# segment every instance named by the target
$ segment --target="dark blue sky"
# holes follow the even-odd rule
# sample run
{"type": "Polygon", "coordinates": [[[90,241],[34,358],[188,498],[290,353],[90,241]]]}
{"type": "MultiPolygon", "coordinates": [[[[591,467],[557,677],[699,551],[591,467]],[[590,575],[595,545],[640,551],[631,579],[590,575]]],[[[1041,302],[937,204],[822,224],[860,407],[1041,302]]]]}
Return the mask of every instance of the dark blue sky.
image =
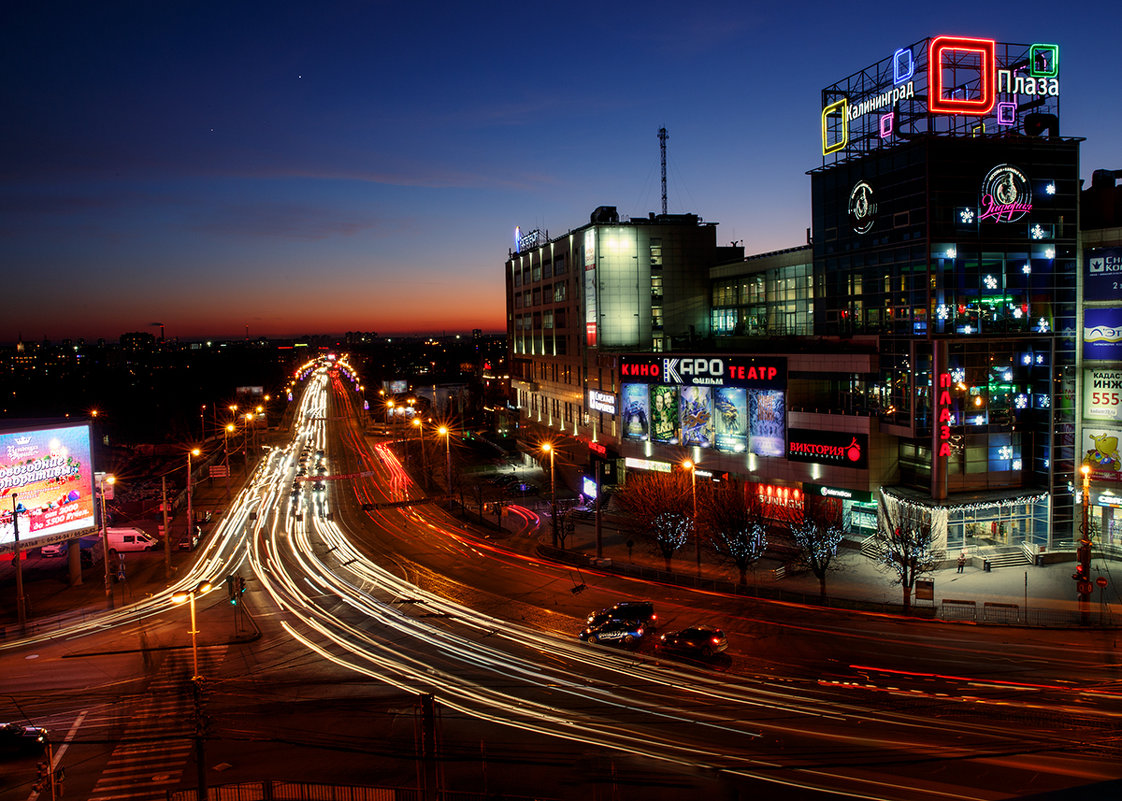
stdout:
{"type": "Polygon", "coordinates": [[[5,101],[0,122],[0,252],[5,290],[0,340],[116,336],[163,322],[169,337],[187,337],[373,330],[390,332],[504,328],[502,268],[516,227],[547,229],[552,237],[585,223],[596,205],[616,205],[624,216],[643,216],[660,208],[658,127],[669,129],[669,209],[719,222],[718,242],[743,241],[750,254],[799,245],[810,222],[808,170],[820,165],[820,89],[926,36],[952,34],[1061,45],[1061,133],[1084,138],[1082,176],[1097,168],[1122,168],[1122,112],[1117,35],[1122,19],[1117,3],[736,3],[439,3],[40,2],[7,2],[0,18],[5,101]]]}

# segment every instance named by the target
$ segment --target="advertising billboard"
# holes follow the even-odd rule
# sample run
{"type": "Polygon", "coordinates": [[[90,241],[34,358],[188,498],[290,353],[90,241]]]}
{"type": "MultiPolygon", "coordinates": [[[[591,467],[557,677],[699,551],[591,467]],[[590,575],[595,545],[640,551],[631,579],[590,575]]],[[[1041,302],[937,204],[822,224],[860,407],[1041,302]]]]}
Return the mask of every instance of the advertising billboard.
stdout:
{"type": "Polygon", "coordinates": [[[723,452],[738,453],[746,451],[748,444],[748,432],[747,389],[733,387],[719,387],[714,390],[714,413],[717,448],[723,452]]]}
{"type": "Polygon", "coordinates": [[[620,375],[624,381],[685,386],[735,386],[764,389],[786,390],[787,360],[783,357],[730,355],[680,355],[671,357],[654,354],[620,356],[620,375]]]}
{"type": "Polygon", "coordinates": [[[694,445],[707,448],[713,446],[712,389],[705,386],[693,386],[681,389],[680,407],[681,441],[683,445],[694,445]]]}
{"type": "Polygon", "coordinates": [[[678,391],[677,387],[659,385],[650,388],[651,406],[651,437],[654,441],[672,444],[678,443],[680,437],[678,391]]]}
{"type": "Polygon", "coordinates": [[[785,454],[785,392],[770,390],[747,390],[750,452],[758,456],[781,457],[785,454]]]}
{"type": "Polygon", "coordinates": [[[648,389],[645,384],[623,384],[621,394],[623,434],[628,439],[646,440],[649,435],[649,422],[648,389]]]}
{"type": "Polygon", "coordinates": [[[1106,248],[1104,249],[1091,249],[1086,252],[1084,262],[1084,301],[1115,301],[1122,300],[1122,248],[1106,248]]]}
{"type": "Polygon", "coordinates": [[[1084,308],[1083,359],[1092,360],[1122,361],[1122,307],[1111,307],[1107,308],[1084,308]]]}
{"type": "Polygon", "coordinates": [[[66,539],[68,535],[96,528],[94,482],[90,442],[90,426],[88,422],[0,429],[0,552],[14,550],[16,524],[21,544],[27,542],[32,547],[66,539]]]}
{"type": "Polygon", "coordinates": [[[1082,462],[1090,466],[1092,479],[1099,481],[1122,481],[1122,458],[1119,454],[1118,447],[1122,433],[1122,429],[1102,426],[1085,426],[1083,436],[1084,445],[1082,462]]]}
{"type": "Polygon", "coordinates": [[[1122,421],[1122,370],[1100,369],[1085,369],[1084,374],[1083,414],[1085,422],[1098,421],[1122,421]]]}

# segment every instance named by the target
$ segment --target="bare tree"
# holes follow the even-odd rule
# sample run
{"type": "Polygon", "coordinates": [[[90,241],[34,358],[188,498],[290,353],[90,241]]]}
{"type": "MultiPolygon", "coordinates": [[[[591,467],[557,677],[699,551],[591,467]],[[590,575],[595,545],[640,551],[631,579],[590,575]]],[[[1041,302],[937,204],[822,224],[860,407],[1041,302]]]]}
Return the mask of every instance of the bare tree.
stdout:
{"type": "Polygon", "coordinates": [[[630,476],[625,485],[615,492],[616,503],[625,512],[626,526],[636,537],[649,543],[664,557],[666,569],[670,573],[672,556],[688,541],[694,531],[690,479],[683,473],[630,476]]]}
{"type": "Polygon", "coordinates": [[[888,494],[882,490],[877,532],[875,537],[881,564],[887,570],[895,574],[894,583],[902,585],[904,614],[910,611],[913,590],[918,577],[930,572],[935,568],[935,557],[932,546],[932,526],[929,511],[888,494]]]}
{"type": "Polygon", "coordinates": [[[733,562],[739,571],[739,585],[746,586],[747,570],[761,558],[767,547],[767,532],[768,524],[756,495],[745,491],[743,484],[737,481],[728,481],[717,484],[707,484],[705,491],[699,494],[699,511],[710,542],[716,551],[733,562]]]}
{"type": "Polygon", "coordinates": [[[840,502],[833,499],[818,500],[813,506],[807,498],[803,514],[787,523],[790,533],[799,550],[797,563],[811,572],[819,580],[820,598],[827,598],[826,579],[829,571],[833,568],[838,549],[846,530],[840,502]]]}

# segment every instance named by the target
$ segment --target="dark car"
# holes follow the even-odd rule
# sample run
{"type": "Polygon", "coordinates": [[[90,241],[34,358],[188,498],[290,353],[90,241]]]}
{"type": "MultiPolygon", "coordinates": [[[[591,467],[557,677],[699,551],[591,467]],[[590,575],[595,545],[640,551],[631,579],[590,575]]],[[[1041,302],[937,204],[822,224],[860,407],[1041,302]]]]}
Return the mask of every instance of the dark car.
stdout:
{"type": "Polygon", "coordinates": [[[721,629],[709,626],[694,626],[678,631],[664,633],[660,638],[658,645],[660,649],[686,655],[699,656],[713,656],[724,651],[728,648],[728,640],[721,629]]]}
{"type": "Polygon", "coordinates": [[[639,642],[643,637],[645,633],[643,626],[633,621],[625,620],[607,620],[597,625],[588,625],[577,634],[581,640],[596,644],[600,643],[630,646],[639,642]]]}
{"type": "Polygon", "coordinates": [[[657,628],[658,617],[655,612],[653,603],[649,601],[625,601],[616,603],[612,606],[589,614],[587,621],[589,626],[598,626],[610,620],[627,621],[643,627],[647,632],[657,628]]]}
{"type": "Polygon", "coordinates": [[[43,753],[49,741],[48,731],[43,727],[27,726],[16,723],[0,724],[0,757],[12,758],[17,757],[38,756],[43,753]]]}

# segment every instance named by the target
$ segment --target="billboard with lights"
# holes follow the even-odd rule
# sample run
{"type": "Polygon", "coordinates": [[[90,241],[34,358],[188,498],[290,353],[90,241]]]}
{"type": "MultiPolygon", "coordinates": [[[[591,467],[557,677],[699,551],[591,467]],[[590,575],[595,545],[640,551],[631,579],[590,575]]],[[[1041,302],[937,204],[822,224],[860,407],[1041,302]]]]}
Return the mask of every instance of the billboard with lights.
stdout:
{"type": "Polygon", "coordinates": [[[82,423],[0,428],[0,552],[14,551],[17,526],[20,542],[33,547],[63,540],[77,533],[96,528],[94,478],[91,454],[90,423],[82,423]]]}
{"type": "Polygon", "coordinates": [[[1003,43],[984,38],[940,34],[884,54],[881,60],[822,91],[821,140],[824,163],[862,155],[918,135],[935,134],[975,136],[1010,134],[1039,135],[1043,130],[1058,131],[1060,83],[1058,45],[1047,43],[1021,44],[1003,43]]]}

